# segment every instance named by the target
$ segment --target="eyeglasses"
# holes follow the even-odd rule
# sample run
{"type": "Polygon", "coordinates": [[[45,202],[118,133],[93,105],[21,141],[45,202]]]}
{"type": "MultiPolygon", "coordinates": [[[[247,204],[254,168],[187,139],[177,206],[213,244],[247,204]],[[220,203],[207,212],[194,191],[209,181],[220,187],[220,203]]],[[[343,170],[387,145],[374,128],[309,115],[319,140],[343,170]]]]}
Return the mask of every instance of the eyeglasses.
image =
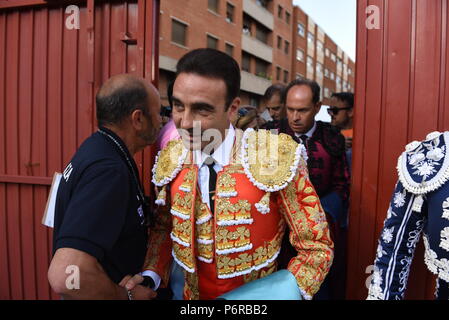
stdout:
{"type": "Polygon", "coordinates": [[[327,110],[328,114],[331,115],[336,115],[334,116],[338,115],[339,112],[343,110],[348,110],[353,108],[351,107],[339,108],[335,106],[330,106],[327,110]]]}

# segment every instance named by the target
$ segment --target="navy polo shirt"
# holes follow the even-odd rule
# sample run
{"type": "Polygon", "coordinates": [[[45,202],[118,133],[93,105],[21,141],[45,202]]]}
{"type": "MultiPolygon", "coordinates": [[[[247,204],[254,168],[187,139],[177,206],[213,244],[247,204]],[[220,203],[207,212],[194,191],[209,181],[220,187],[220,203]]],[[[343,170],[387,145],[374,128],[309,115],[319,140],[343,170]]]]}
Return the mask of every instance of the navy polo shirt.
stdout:
{"type": "Polygon", "coordinates": [[[53,243],[53,254],[60,248],[73,248],[87,253],[96,258],[112,281],[118,283],[128,274],[133,275],[141,271],[146,253],[148,232],[142,213],[143,203],[139,199],[139,193],[136,181],[124,154],[128,157],[137,175],[137,166],[122,140],[110,130],[101,128],[109,137],[99,132],[95,133],[84,142],[74,156],[65,170],[58,190],[55,211],[53,243]],[[120,144],[122,151],[114,142],[111,137],[120,144]]]}

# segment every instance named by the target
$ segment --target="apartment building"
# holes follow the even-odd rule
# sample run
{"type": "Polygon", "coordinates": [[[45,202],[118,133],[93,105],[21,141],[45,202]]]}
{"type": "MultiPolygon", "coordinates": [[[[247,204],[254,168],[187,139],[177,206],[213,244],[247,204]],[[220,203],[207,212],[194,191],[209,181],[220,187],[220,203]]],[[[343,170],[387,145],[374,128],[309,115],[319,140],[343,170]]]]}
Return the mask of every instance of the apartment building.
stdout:
{"type": "Polygon", "coordinates": [[[264,91],[273,83],[287,83],[298,77],[303,77],[316,80],[322,87],[323,102],[326,104],[333,91],[352,91],[354,87],[355,64],[326,34],[319,26],[298,7],[293,5],[291,0],[161,0],[160,19],[160,86],[162,104],[168,104],[166,90],[168,83],[173,80],[177,61],[189,50],[202,47],[216,48],[234,57],[241,66],[241,94],[242,104],[259,105],[264,91]]]}

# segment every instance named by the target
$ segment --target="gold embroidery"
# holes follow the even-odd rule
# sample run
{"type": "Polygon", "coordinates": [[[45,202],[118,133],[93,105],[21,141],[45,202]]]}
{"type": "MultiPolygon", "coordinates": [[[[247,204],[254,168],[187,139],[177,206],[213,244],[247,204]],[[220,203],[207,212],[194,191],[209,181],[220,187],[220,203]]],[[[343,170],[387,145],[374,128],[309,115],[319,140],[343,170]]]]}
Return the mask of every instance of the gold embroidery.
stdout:
{"type": "Polygon", "coordinates": [[[195,236],[198,250],[197,255],[200,260],[208,262],[213,259],[213,253],[214,249],[213,244],[213,220],[209,218],[213,217],[212,216],[206,204],[202,203],[199,196],[196,198],[195,217],[196,221],[195,228],[195,236]]]}
{"type": "Polygon", "coordinates": [[[183,181],[183,182],[180,187],[180,190],[187,192],[190,192],[196,186],[194,185],[196,176],[195,170],[194,170],[191,168],[185,175],[183,181]]]}
{"type": "Polygon", "coordinates": [[[225,227],[218,227],[216,236],[217,246],[218,250],[225,250],[227,249],[243,247],[250,244],[250,230],[245,227],[238,227],[236,231],[230,231],[225,227]]]}
{"type": "Polygon", "coordinates": [[[247,165],[248,172],[254,179],[259,187],[261,185],[269,189],[264,191],[273,191],[281,189],[283,185],[290,182],[293,178],[295,174],[298,161],[300,156],[297,152],[298,145],[290,136],[283,134],[278,135],[272,134],[266,130],[257,130],[259,131],[246,132],[247,140],[247,146],[245,150],[244,161],[247,165]],[[294,172],[292,168],[295,167],[294,172]]]}
{"type": "MultiPolygon", "coordinates": [[[[231,278],[251,272],[252,275],[247,276],[247,279],[254,277],[258,278],[259,273],[255,272],[255,268],[260,271],[259,269],[265,269],[273,264],[273,261],[267,262],[273,259],[278,253],[280,249],[281,239],[282,239],[278,233],[274,239],[255,249],[253,253],[242,253],[235,257],[235,255],[229,255],[217,256],[217,260],[218,274],[219,278],[231,278]]],[[[230,233],[222,233],[227,235],[230,233]]],[[[275,266],[273,270],[277,267],[275,266]]]]}
{"type": "Polygon", "coordinates": [[[214,255],[213,254],[213,249],[212,245],[207,244],[197,243],[198,253],[199,256],[208,260],[212,260],[214,255]]]}
{"type": "Polygon", "coordinates": [[[288,269],[295,277],[300,288],[305,298],[310,299],[317,292],[329,269],[332,261],[332,241],[330,240],[329,231],[324,213],[321,206],[318,198],[308,178],[300,175],[295,178],[295,182],[290,184],[283,190],[280,193],[283,205],[280,207],[280,211],[287,220],[292,233],[290,237],[298,250],[298,256],[294,258],[290,263],[288,269]]]}
{"type": "Polygon", "coordinates": [[[190,216],[192,208],[192,194],[190,193],[186,193],[183,197],[180,193],[176,193],[174,197],[172,205],[172,209],[183,214],[184,215],[190,216]]]}
{"type": "Polygon", "coordinates": [[[251,217],[251,212],[250,214],[251,208],[251,204],[246,200],[239,200],[238,202],[234,204],[234,212],[236,212],[235,217],[237,220],[244,219],[250,219],[251,217]]]}
{"type": "Polygon", "coordinates": [[[175,217],[173,219],[173,234],[182,241],[190,244],[191,240],[192,229],[191,220],[181,220],[175,217]]]}
{"type": "Polygon", "coordinates": [[[256,249],[253,254],[253,258],[255,265],[259,265],[263,263],[266,259],[267,253],[267,248],[266,248],[262,246],[256,249]]]}
{"type": "Polygon", "coordinates": [[[251,219],[251,204],[246,200],[239,200],[236,204],[232,204],[228,198],[217,198],[217,221],[220,222],[234,220],[251,219]]]}
{"type": "Polygon", "coordinates": [[[225,196],[223,197],[230,196],[236,196],[237,194],[236,189],[235,191],[236,182],[235,178],[232,177],[230,173],[224,173],[220,175],[219,176],[217,183],[217,194],[220,196],[225,196]]]}
{"type": "Polygon", "coordinates": [[[218,273],[221,274],[229,274],[234,272],[235,270],[235,259],[231,259],[230,257],[225,255],[226,256],[218,256],[217,259],[217,263],[218,273]]]}
{"type": "Polygon", "coordinates": [[[199,300],[198,278],[198,277],[197,273],[193,273],[185,272],[184,270],[185,279],[186,279],[184,287],[184,294],[187,300],[199,300]]]}
{"type": "Polygon", "coordinates": [[[173,250],[176,258],[189,269],[194,269],[194,265],[195,266],[191,248],[189,247],[185,248],[177,243],[173,241],[173,250]]]}
{"type": "Polygon", "coordinates": [[[157,186],[161,186],[167,184],[173,180],[176,176],[181,168],[187,154],[187,150],[183,147],[182,140],[171,140],[167,145],[159,154],[156,162],[154,166],[153,177],[153,181],[157,186]]]}
{"type": "Polygon", "coordinates": [[[253,259],[252,260],[252,255],[247,253],[242,253],[244,254],[240,254],[235,260],[236,271],[243,271],[248,269],[251,268],[253,259]]]}

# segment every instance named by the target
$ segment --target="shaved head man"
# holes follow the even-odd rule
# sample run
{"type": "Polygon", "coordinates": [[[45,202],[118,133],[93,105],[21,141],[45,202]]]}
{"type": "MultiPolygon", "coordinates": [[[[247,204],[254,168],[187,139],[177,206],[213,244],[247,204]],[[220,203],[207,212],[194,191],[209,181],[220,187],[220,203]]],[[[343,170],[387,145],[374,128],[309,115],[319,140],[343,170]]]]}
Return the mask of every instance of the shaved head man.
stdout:
{"type": "Polygon", "coordinates": [[[155,87],[145,80],[132,75],[123,74],[114,76],[103,84],[96,96],[97,117],[99,130],[85,140],[66,167],[58,189],[55,211],[53,242],[53,257],[48,272],[48,279],[53,290],[65,299],[151,299],[156,295],[150,288],[140,285],[129,291],[124,286],[131,276],[139,273],[144,262],[148,233],[149,207],[140,182],[138,169],[133,157],[139,151],[156,140],[161,124],[159,94],[155,87]]]}

